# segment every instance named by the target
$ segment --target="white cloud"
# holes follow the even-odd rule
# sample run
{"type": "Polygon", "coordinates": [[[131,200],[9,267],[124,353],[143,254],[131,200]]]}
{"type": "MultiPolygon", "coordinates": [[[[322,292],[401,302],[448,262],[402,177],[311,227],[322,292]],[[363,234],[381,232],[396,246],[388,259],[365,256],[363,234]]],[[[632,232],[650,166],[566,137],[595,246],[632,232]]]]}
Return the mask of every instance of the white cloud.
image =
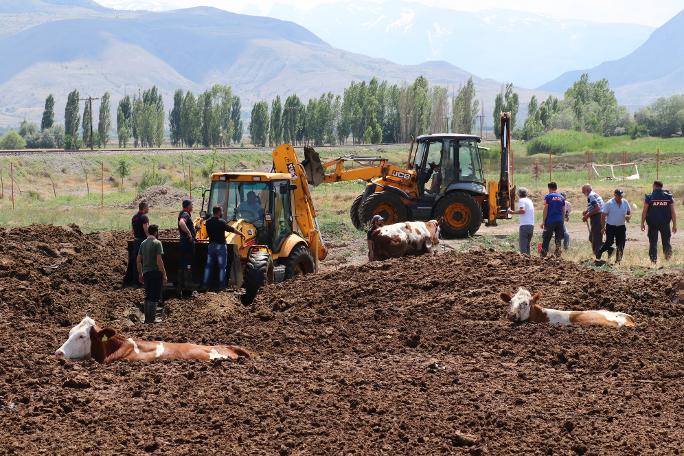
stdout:
{"type": "Polygon", "coordinates": [[[381,15],[374,20],[362,23],[361,25],[363,28],[370,29],[374,28],[375,26],[379,24],[385,19],[385,15],[381,15]]]}
{"type": "MultiPolygon", "coordinates": [[[[483,11],[491,9],[504,9],[534,13],[539,15],[565,19],[580,19],[601,22],[619,22],[636,23],[654,26],[661,25],[684,8],[684,2],[680,0],[660,0],[653,2],[638,0],[584,0],[562,1],[540,0],[513,0],[503,4],[500,0],[479,0],[475,2],[471,0],[406,0],[410,2],[464,11],[483,11]]],[[[235,12],[250,12],[262,14],[268,14],[276,4],[288,6],[300,10],[308,10],[320,4],[339,3],[341,7],[385,4],[392,7],[392,0],[95,0],[105,6],[126,9],[138,9],[165,10],[196,6],[211,6],[235,12]]]]}
{"type": "Polygon", "coordinates": [[[411,29],[413,25],[413,21],[415,17],[415,11],[408,9],[403,9],[401,12],[400,17],[395,21],[391,23],[387,26],[386,31],[391,31],[399,29],[403,29],[404,33],[411,29]]]}

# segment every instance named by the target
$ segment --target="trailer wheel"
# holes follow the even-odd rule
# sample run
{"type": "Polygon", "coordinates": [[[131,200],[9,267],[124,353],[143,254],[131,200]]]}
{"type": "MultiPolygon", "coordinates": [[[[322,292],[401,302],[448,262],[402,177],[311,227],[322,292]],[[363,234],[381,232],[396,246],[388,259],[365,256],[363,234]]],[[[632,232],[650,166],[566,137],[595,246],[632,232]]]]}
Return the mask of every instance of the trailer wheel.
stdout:
{"type": "Polygon", "coordinates": [[[266,252],[257,251],[250,254],[245,267],[245,284],[244,282],[245,292],[241,298],[243,305],[248,305],[252,303],[256,297],[259,289],[265,285],[273,282],[273,264],[271,256],[266,252]]]}
{"type": "Polygon", "coordinates": [[[361,205],[360,210],[360,221],[363,226],[367,226],[375,215],[380,215],[384,220],[386,225],[402,222],[407,220],[407,209],[396,194],[385,191],[370,194],[361,205]]]}
{"type": "Polygon", "coordinates": [[[353,202],[350,209],[350,216],[353,226],[358,230],[363,230],[363,225],[360,219],[360,207],[363,201],[363,193],[362,195],[357,196],[353,202]]]}
{"type": "Polygon", "coordinates": [[[466,238],[475,234],[479,229],[482,222],[482,209],[474,198],[469,194],[462,192],[456,192],[445,195],[437,204],[434,210],[436,218],[444,217],[440,226],[442,235],[446,238],[466,238]]]}

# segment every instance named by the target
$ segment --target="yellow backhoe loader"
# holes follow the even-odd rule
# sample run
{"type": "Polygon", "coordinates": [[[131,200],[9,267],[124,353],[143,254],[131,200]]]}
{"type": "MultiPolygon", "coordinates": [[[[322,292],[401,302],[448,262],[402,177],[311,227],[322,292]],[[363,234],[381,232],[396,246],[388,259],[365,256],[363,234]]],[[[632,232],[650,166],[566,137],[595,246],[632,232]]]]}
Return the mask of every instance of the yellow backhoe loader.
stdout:
{"type": "MultiPolygon", "coordinates": [[[[211,209],[215,206],[221,206],[229,224],[241,232],[245,238],[226,232],[226,240],[232,252],[228,266],[233,284],[246,288],[242,300],[246,304],[251,303],[260,288],[267,283],[277,282],[317,271],[319,262],[326,257],[327,251],[320,234],[305,172],[292,146],[284,143],[273,150],[273,172],[218,172],[212,174],[210,188],[204,192],[200,215],[194,222],[197,233],[196,252],[192,272],[195,283],[201,283],[207,256],[208,237],[205,224],[211,209]]],[[[178,239],[161,238],[164,250],[163,258],[171,287],[175,284],[180,248],[178,239]]]]}
{"type": "Polygon", "coordinates": [[[500,121],[501,154],[499,180],[486,181],[482,167],[480,138],[472,135],[450,134],[435,134],[420,136],[411,145],[406,168],[395,166],[380,157],[341,157],[323,164],[313,148],[305,148],[304,167],[311,185],[353,180],[364,180],[368,182],[364,192],[355,199],[350,210],[351,221],[357,229],[361,229],[376,215],[381,215],[389,224],[409,220],[442,219],[441,229],[442,235],[448,238],[464,238],[477,233],[484,219],[488,225],[496,225],[497,219],[509,219],[507,209],[513,206],[515,193],[511,181],[511,155],[510,150],[511,128],[511,113],[501,113],[500,121]],[[346,165],[351,163],[361,166],[349,170],[346,165]]]}

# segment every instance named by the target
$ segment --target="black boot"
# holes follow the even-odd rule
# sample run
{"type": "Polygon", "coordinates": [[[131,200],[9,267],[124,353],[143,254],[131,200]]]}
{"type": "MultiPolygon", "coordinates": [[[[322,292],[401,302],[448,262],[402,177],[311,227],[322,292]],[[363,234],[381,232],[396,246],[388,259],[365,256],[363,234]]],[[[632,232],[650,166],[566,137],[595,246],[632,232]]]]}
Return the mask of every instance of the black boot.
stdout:
{"type": "Polygon", "coordinates": [[[178,296],[183,297],[185,286],[185,269],[180,269],[177,271],[176,282],[176,287],[178,295],[178,296]]]}
{"type": "Polygon", "coordinates": [[[192,270],[188,269],[184,269],[184,285],[186,292],[188,296],[192,296],[192,292],[196,289],[198,288],[199,284],[194,283],[193,281],[192,274],[192,270]]]}
{"type": "Polygon", "coordinates": [[[146,300],[144,306],[145,324],[152,324],[156,322],[157,302],[146,300]]]}

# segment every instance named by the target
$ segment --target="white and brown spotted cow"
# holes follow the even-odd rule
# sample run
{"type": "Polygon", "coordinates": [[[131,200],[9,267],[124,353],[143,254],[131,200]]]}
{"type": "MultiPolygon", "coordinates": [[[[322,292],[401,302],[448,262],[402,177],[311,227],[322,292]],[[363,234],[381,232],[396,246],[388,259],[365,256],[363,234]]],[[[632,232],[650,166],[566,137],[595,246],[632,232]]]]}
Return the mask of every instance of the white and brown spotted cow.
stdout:
{"type": "Polygon", "coordinates": [[[438,220],[432,220],[425,222],[421,221],[405,222],[382,226],[371,233],[371,240],[373,243],[374,259],[382,261],[391,258],[397,258],[407,256],[415,256],[432,252],[432,248],[439,244],[439,237],[440,229],[438,220]]]}
{"type": "Polygon", "coordinates": [[[133,361],[176,360],[193,360],[208,361],[218,359],[225,359],[236,360],[240,357],[250,358],[250,353],[242,347],[229,345],[206,346],[187,343],[169,343],[158,341],[144,341],[117,335],[114,329],[108,327],[100,328],[92,318],[86,316],[81,322],[70,330],[68,339],[54,354],[58,356],[76,360],[92,358],[101,363],[109,363],[120,360],[133,361]]]}
{"type": "Polygon", "coordinates": [[[602,326],[619,328],[624,327],[631,328],[636,326],[635,319],[630,315],[624,313],[604,310],[565,311],[543,308],[537,304],[540,297],[539,293],[533,295],[526,289],[520,288],[515,295],[505,292],[500,294],[501,299],[509,304],[507,312],[508,319],[515,322],[521,322],[528,321],[536,323],[547,323],[559,325],[569,325],[602,326]]]}

